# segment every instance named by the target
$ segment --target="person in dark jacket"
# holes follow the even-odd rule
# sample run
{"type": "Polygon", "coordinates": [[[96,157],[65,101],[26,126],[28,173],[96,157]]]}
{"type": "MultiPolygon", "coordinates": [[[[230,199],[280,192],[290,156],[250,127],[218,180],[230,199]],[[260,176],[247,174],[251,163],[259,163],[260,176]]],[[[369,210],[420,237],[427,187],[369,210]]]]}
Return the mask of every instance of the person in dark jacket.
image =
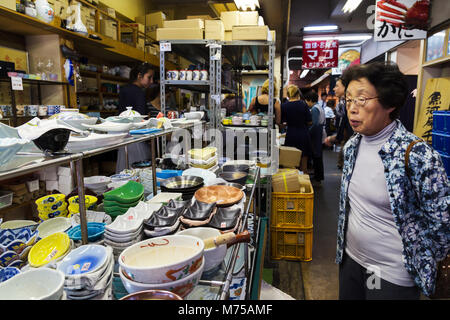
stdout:
{"type": "Polygon", "coordinates": [[[302,151],[301,161],[299,165],[300,169],[303,173],[307,174],[307,166],[308,160],[312,155],[311,143],[308,128],[312,123],[311,113],[308,106],[301,98],[301,94],[299,88],[295,85],[289,85],[287,88],[287,97],[289,101],[281,105],[281,118],[283,123],[287,122],[287,128],[286,137],[284,145],[287,146],[294,147],[302,151]]]}

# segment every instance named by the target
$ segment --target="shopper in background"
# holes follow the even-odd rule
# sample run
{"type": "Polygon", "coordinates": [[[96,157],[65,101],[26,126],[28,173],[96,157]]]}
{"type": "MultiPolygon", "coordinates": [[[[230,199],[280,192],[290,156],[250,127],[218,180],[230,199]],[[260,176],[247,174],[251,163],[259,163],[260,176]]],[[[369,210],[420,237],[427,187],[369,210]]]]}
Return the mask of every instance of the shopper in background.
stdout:
{"type": "Polygon", "coordinates": [[[311,143],[309,135],[308,128],[312,123],[311,113],[308,106],[301,98],[301,94],[299,88],[295,85],[289,85],[287,88],[287,97],[289,101],[281,105],[281,121],[287,123],[287,131],[284,145],[287,146],[294,147],[302,151],[302,155],[300,165],[300,170],[307,174],[307,168],[308,160],[312,155],[311,143]]]}
{"type": "Polygon", "coordinates": [[[348,140],[354,133],[352,128],[348,120],[345,103],[345,84],[340,77],[336,82],[334,89],[336,95],[339,99],[339,103],[336,109],[337,119],[339,116],[339,121],[337,127],[337,131],[336,135],[328,136],[325,140],[324,144],[330,147],[334,144],[340,145],[340,150],[338,156],[337,168],[343,169],[343,148],[345,144],[348,140]]]}
{"type": "MultiPolygon", "coordinates": [[[[155,68],[151,65],[147,63],[142,63],[131,70],[130,75],[130,79],[128,84],[120,88],[119,101],[119,112],[125,111],[127,107],[131,106],[136,111],[143,115],[148,115],[149,111],[147,104],[145,90],[150,87],[150,85],[154,83],[153,79],[156,73],[155,68]]],[[[151,159],[150,145],[146,142],[142,142],[128,145],[128,167],[125,159],[125,147],[119,148],[116,166],[116,174],[129,167],[129,169],[134,162],[142,161],[151,159]]]]}
{"type": "Polygon", "coordinates": [[[432,294],[435,287],[437,263],[448,255],[450,243],[449,182],[440,155],[422,140],[412,147],[408,158],[409,170],[405,170],[405,156],[407,150],[418,137],[407,131],[398,118],[409,92],[405,77],[394,63],[374,63],[350,67],[343,75],[346,86],[346,104],[349,121],[356,134],[346,143],[344,150],[344,164],[340,200],[336,261],[339,265],[339,299],[419,299],[421,290],[426,296],[432,294]]]}
{"type": "Polygon", "coordinates": [[[313,186],[320,186],[323,179],[324,181],[323,149],[323,140],[326,136],[325,129],[326,118],[325,117],[325,113],[323,109],[318,102],[318,94],[312,90],[307,92],[304,97],[307,104],[311,109],[312,124],[309,130],[310,137],[311,141],[312,151],[312,156],[314,172],[313,181],[312,180],[313,186]]]}
{"type": "Polygon", "coordinates": [[[328,100],[326,106],[324,110],[325,111],[326,123],[326,130],[327,136],[332,134],[331,133],[333,132],[332,127],[333,120],[335,119],[335,114],[333,110],[333,109],[335,106],[335,101],[333,100],[328,100]]]}
{"type": "MultiPolygon", "coordinates": [[[[269,96],[269,79],[267,79],[262,86],[261,91],[261,95],[254,97],[251,102],[249,106],[248,111],[253,114],[264,113],[268,114],[269,96]]],[[[281,106],[279,100],[276,98],[274,98],[274,107],[275,123],[279,125],[281,124],[281,106]]],[[[276,78],[274,80],[274,97],[278,97],[278,90],[276,78]]]]}
{"type": "Polygon", "coordinates": [[[241,104],[239,107],[239,102],[237,99],[235,94],[226,94],[224,99],[222,100],[221,107],[226,109],[226,116],[230,116],[234,114],[235,113],[240,113],[245,112],[246,108],[246,106],[241,96],[241,100],[241,104]]]}
{"type": "Polygon", "coordinates": [[[322,108],[324,111],[327,105],[327,99],[328,95],[325,91],[321,93],[321,99],[318,103],[322,108]]]}

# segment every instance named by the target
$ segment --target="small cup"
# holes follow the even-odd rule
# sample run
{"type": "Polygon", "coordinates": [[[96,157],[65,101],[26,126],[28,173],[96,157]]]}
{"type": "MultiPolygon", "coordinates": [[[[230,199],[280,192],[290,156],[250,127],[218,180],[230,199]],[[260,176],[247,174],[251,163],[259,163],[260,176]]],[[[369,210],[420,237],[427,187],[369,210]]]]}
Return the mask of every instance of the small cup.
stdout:
{"type": "Polygon", "coordinates": [[[199,81],[200,79],[200,72],[199,70],[195,70],[193,71],[192,80],[195,81],[199,81]]]}
{"type": "Polygon", "coordinates": [[[179,73],[179,80],[184,80],[182,81],[186,80],[186,70],[180,70],[179,73]]]}
{"type": "Polygon", "coordinates": [[[47,116],[47,106],[43,105],[40,105],[38,109],[38,115],[41,116],[47,116]]]}
{"type": "Polygon", "coordinates": [[[193,71],[191,70],[186,70],[186,80],[188,81],[192,81],[193,79],[193,71]]]}
{"type": "Polygon", "coordinates": [[[208,71],[206,70],[201,70],[200,73],[200,80],[203,81],[208,81],[208,71]]]}

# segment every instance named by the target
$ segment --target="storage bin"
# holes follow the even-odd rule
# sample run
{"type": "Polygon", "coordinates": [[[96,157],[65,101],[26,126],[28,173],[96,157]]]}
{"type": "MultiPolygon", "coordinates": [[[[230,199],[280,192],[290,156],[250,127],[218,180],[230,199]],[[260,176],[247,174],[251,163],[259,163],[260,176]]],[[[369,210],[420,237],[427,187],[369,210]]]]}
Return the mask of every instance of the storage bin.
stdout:
{"type": "Polygon", "coordinates": [[[432,132],[432,147],[441,154],[450,155],[450,134],[434,132],[432,132]]]}
{"type": "Polygon", "coordinates": [[[448,177],[450,177],[450,155],[447,155],[440,153],[441,158],[443,162],[444,166],[445,169],[448,177]]]}
{"type": "Polygon", "coordinates": [[[0,209],[2,209],[8,207],[12,205],[13,195],[14,193],[10,191],[6,191],[0,190],[0,209]]]}
{"type": "Polygon", "coordinates": [[[270,237],[271,241],[271,258],[275,260],[284,260],[307,261],[312,261],[313,227],[307,228],[286,228],[270,227],[271,233],[270,237]]]}
{"type": "Polygon", "coordinates": [[[312,187],[309,187],[306,193],[286,193],[272,192],[272,201],[271,224],[272,227],[284,227],[307,228],[312,227],[313,223],[314,193],[312,187]]]}
{"type": "Polygon", "coordinates": [[[437,111],[433,112],[433,132],[437,132],[450,134],[450,111],[437,111]]]}

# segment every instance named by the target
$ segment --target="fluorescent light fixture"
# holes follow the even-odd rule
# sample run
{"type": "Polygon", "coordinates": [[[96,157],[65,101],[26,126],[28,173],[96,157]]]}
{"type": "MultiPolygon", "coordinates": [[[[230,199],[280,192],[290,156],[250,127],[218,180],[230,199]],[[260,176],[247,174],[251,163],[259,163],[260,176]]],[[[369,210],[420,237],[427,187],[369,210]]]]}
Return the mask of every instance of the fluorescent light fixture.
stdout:
{"type": "Polygon", "coordinates": [[[346,13],[350,13],[354,11],[359,6],[362,1],[363,0],[347,0],[347,1],[342,9],[343,12],[346,13]]]}
{"type": "Polygon", "coordinates": [[[245,11],[249,9],[252,11],[254,11],[257,9],[255,8],[260,8],[259,1],[257,0],[234,0],[235,3],[238,8],[239,9],[245,11]]]}
{"type": "Polygon", "coordinates": [[[322,31],[329,31],[338,30],[338,26],[336,25],[326,25],[322,26],[308,26],[303,28],[303,31],[307,32],[322,31]]]}
{"type": "Polygon", "coordinates": [[[308,41],[315,41],[328,40],[349,41],[359,41],[368,40],[372,38],[372,35],[366,34],[368,35],[346,35],[326,36],[313,36],[309,37],[307,36],[303,37],[303,40],[308,41]]]}
{"type": "Polygon", "coordinates": [[[309,72],[309,69],[304,69],[306,70],[303,70],[300,76],[300,78],[304,78],[309,72]]]}

